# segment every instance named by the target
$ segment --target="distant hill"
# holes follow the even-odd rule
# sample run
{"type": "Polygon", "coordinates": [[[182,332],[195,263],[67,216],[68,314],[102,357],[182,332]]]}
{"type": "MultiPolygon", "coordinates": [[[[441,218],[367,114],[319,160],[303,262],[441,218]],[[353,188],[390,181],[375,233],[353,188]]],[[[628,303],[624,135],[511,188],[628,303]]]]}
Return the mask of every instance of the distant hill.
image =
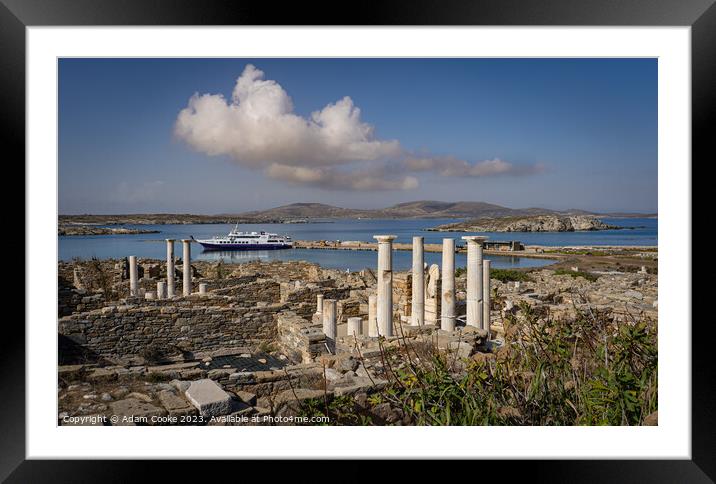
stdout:
{"type": "Polygon", "coordinates": [[[261,211],[255,211],[238,214],[241,218],[255,218],[261,220],[280,220],[288,218],[432,218],[468,218],[472,219],[514,216],[547,215],[551,214],[570,215],[593,215],[593,213],[581,210],[557,211],[536,207],[521,209],[515,209],[485,202],[472,202],[468,201],[448,202],[428,200],[401,203],[390,207],[379,209],[349,209],[318,203],[296,203],[261,211]]]}
{"type": "Polygon", "coordinates": [[[656,214],[617,213],[601,214],[575,209],[559,211],[536,207],[515,209],[485,202],[476,202],[466,201],[450,202],[424,200],[401,203],[383,209],[350,209],[319,203],[295,203],[264,210],[233,214],[229,213],[212,215],[172,214],[85,215],[59,215],[60,224],[102,224],[106,225],[125,224],[191,224],[214,223],[293,222],[320,219],[357,218],[380,219],[439,218],[475,219],[548,215],[572,216],[583,215],[595,215],[605,217],[625,218],[640,217],[656,217],[656,214]]]}
{"type": "Polygon", "coordinates": [[[252,218],[277,220],[289,218],[354,218],[365,212],[370,211],[342,208],[320,203],[296,203],[261,211],[254,211],[237,214],[243,218],[252,218]]]}

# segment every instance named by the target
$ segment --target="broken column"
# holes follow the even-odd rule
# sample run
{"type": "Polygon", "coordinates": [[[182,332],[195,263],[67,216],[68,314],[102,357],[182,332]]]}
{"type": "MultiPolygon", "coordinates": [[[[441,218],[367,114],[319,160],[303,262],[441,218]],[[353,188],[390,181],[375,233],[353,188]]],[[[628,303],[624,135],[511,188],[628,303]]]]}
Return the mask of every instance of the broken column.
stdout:
{"type": "Polygon", "coordinates": [[[326,343],[330,352],[335,355],[335,340],[337,332],[336,307],[336,300],[332,299],[324,300],[323,309],[323,332],[326,338],[326,343]]]}
{"type": "Polygon", "coordinates": [[[428,281],[426,287],[425,301],[424,306],[425,320],[425,324],[438,325],[439,321],[440,301],[440,269],[437,264],[433,264],[429,267],[428,274],[428,281]]]}
{"type": "Polygon", "coordinates": [[[362,318],[358,317],[350,317],[347,321],[347,336],[351,337],[354,336],[360,336],[362,333],[362,318]]]}
{"type": "Polygon", "coordinates": [[[137,260],[136,256],[129,256],[129,266],[130,288],[130,296],[138,296],[138,273],[137,260]]]}
{"type": "Polygon", "coordinates": [[[208,284],[206,283],[200,283],[199,286],[199,294],[201,295],[205,295],[207,294],[208,284]]]}
{"type": "Polygon", "coordinates": [[[164,299],[167,297],[166,294],[166,282],[162,281],[158,281],[157,284],[157,291],[156,293],[157,299],[164,299]]]}
{"type": "Polygon", "coordinates": [[[167,268],[167,297],[170,298],[174,297],[175,293],[175,280],[174,239],[166,239],[167,247],[167,262],[166,260],[167,268]]]}
{"type": "Polygon", "coordinates": [[[425,295],[424,274],[424,238],[420,236],[413,237],[412,262],[412,295],[411,324],[414,326],[419,326],[424,324],[425,315],[424,300],[425,295]]]}
{"type": "Polygon", "coordinates": [[[321,314],[322,316],[324,298],[323,294],[317,294],[316,314],[320,316],[321,314]]]}
{"type": "Polygon", "coordinates": [[[442,257],[442,278],[441,301],[441,329],[447,331],[453,331],[455,327],[455,270],[454,266],[455,256],[455,241],[451,238],[443,238],[442,257]]]}
{"type": "Polygon", "coordinates": [[[461,238],[467,241],[467,270],[466,293],[466,324],[478,328],[482,328],[482,311],[481,307],[482,299],[482,281],[483,249],[483,242],[487,237],[475,236],[464,236],[461,238]]]}
{"type": "Polygon", "coordinates": [[[191,257],[191,240],[187,239],[182,239],[183,249],[183,295],[187,296],[191,295],[192,287],[192,282],[191,265],[190,261],[191,257]]]}
{"type": "Polygon", "coordinates": [[[392,311],[392,288],[393,284],[392,263],[392,241],[397,237],[393,235],[377,235],[373,237],[378,241],[378,245],[377,298],[377,322],[379,334],[386,337],[392,336],[393,332],[392,311]]]}
{"type": "Polygon", "coordinates": [[[485,329],[487,332],[487,337],[489,340],[490,332],[490,311],[491,307],[490,292],[490,270],[491,260],[483,260],[483,279],[482,288],[483,292],[482,296],[483,322],[481,329],[485,329]]]}
{"type": "Polygon", "coordinates": [[[376,337],[379,335],[377,323],[377,296],[374,294],[370,294],[368,300],[368,336],[372,337],[376,337]]]}

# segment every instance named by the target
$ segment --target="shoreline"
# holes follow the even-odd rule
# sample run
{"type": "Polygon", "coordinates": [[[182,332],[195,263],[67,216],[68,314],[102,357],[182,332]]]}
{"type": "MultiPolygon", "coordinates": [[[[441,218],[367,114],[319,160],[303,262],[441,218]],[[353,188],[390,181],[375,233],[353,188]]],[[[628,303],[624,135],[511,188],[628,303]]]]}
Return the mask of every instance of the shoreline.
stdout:
{"type": "MultiPolygon", "coordinates": [[[[566,257],[580,254],[571,254],[565,251],[575,250],[584,251],[637,251],[658,252],[658,246],[646,246],[642,245],[626,246],[602,245],[556,246],[532,245],[526,245],[525,250],[519,251],[496,250],[484,249],[483,253],[489,255],[496,255],[550,259],[560,256],[566,257]]],[[[373,242],[351,241],[342,241],[344,242],[321,240],[313,241],[298,240],[294,242],[294,249],[312,250],[352,250],[377,251],[378,244],[373,242]]],[[[438,253],[442,252],[442,244],[424,243],[424,252],[433,252],[438,253]]],[[[412,251],[412,243],[392,243],[393,250],[404,251],[412,251]]],[[[466,246],[458,246],[454,252],[463,254],[467,251],[466,246]]]]}

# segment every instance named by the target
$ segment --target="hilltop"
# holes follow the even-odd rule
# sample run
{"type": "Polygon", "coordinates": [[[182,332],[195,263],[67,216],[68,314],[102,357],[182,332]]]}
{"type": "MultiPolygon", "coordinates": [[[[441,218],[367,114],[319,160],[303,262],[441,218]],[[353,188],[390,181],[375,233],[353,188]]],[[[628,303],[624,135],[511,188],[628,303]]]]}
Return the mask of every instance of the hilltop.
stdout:
{"type": "Polygon", "coordinates": [[[485,202],[462,201],[452,202],[423,200],[400,203],[389,207],[376,209],[351,209],[320,203],[305,202],[295,203],[264,210],[212,215],[180,214],[72,215],[59,215],[60,224],[116,225],[125,224],[146,225],[169,224],[252,223],[277,223],[296,222],[320,219],[355,219],[359,218],[380,219],[439,218],[474,219],[513,217],[524,217],[544,215],[572,216],[583,215],[591,216],[638,217],[655,217],[655,214],[622,213],[614,214],[601,214],[575,209],[560,211],[537,207],[523,208],[511,208],[485,202]]]}
{"type": "MultiPolygon", "coordinates": [[[[429,200],[421,200],[401,203],[386,208],[374,209],[350,209],[319,203],[295,203],[261,211],[244,212],[236,216],[247,218],[254,218],[262,221],[267,220],[284,220],[288,218],[372,218],[376,219],[385,218],[459,218],[474,219],[508,217],[521,217],[543,215],[575,216],[579,215],[596,216],[610,216],[611,214],[600,214],[583,210],[575,209],[560,211],[537,207],[521,208],[511,208],[485,202],[467,201],[448,202],[429,200]]],[[[613,216],[626,217],[637,217],[654,216],[654,214],[620,213],[613,216]]]]}

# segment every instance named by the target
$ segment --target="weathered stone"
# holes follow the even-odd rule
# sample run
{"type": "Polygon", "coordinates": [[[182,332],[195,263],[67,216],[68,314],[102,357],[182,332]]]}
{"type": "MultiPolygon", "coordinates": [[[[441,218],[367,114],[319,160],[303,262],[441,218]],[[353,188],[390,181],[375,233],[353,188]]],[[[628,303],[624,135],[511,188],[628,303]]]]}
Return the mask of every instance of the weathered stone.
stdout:
{"type": "Polygon", "coordinates": [[[186,381],[177,380],[173,380],[169,383],[177,390],[182,393],[184,393],[189,387],[191,383],[192,382],[186,381]]]}
{"type": "Polygon", "coordinates": [[[87,376],[87,380],[93,383],[107,382],[112,381],[117,379],[117,374],[115,371],[109,370],[102,368],[96,368],[87,376]]]}
{"type": "Polygon", "coordinates": [[[117,417],[118,421],[112,423],[112,425],[122,426],[125,425],[152,425],[151,417],[160,417],[166,415],[166,411],[149,403],[133,398],[127,398],[109,404],[112,415],[117,417]]]}
{"type": "Polygon", "coordinates": [[[143,393],[137,392],[133,392],[127,395],[128,398],[133,398],[144,401],[144,402],[151,403],[153,400],[150,396],[143,393]]]}
{"type": "Polygon", "coordinates": [[[466,342],[459,341],[457,342],[448,342],[448,349],[452,352],[457,353],[457,356],[461,358],[467,358],[471,355],[474,350],[473,346],[466,342]]]}
{"type": "Polygon", "coordinates": [[[182,416],[191,415],[196,413],[196,409],[185,400],[174,393],[170,391],[161,391],[158,395],[159,400],[164,407],[168,412],[170,416],[182,416]]]}
{"type": "Polygon", "coordinates": [[[80,379],[85,365],[63,365],[58,367],[58,375],[59,379],[66,381],[74,381],[80,379]]]}
{"type": "Polygon", "coordinates": [[[325,377],[327,381],[331,382],[339,380],[342,376],[340,372],[335,369],[331,368],[326,368],[325,371],[325,377]]]}
{"type": "Polygon", "coordinates": [[[338,369],[342,371],[355,371],[360,365],[359,361],[352,356],[348,356],[350,357],[340,359],[337,363],[338,365],[338,369]]]}
{"type": "Polygon", "coordinates": [[[216,416],[228,414],[231,410],[231,396],[221,388],[217,383],[210,379],[201,379],[203,380],[193,381],[185,393],[188,400],[198,409],[202,416],[216,416]]]}
{"type": "Polygon", "coordinates": [[[240,390],[235,392],[238,398],[245,403],[252,406],[256,405],[257,399],[257,398],[256,394],[249,392],[240,390]]]}

